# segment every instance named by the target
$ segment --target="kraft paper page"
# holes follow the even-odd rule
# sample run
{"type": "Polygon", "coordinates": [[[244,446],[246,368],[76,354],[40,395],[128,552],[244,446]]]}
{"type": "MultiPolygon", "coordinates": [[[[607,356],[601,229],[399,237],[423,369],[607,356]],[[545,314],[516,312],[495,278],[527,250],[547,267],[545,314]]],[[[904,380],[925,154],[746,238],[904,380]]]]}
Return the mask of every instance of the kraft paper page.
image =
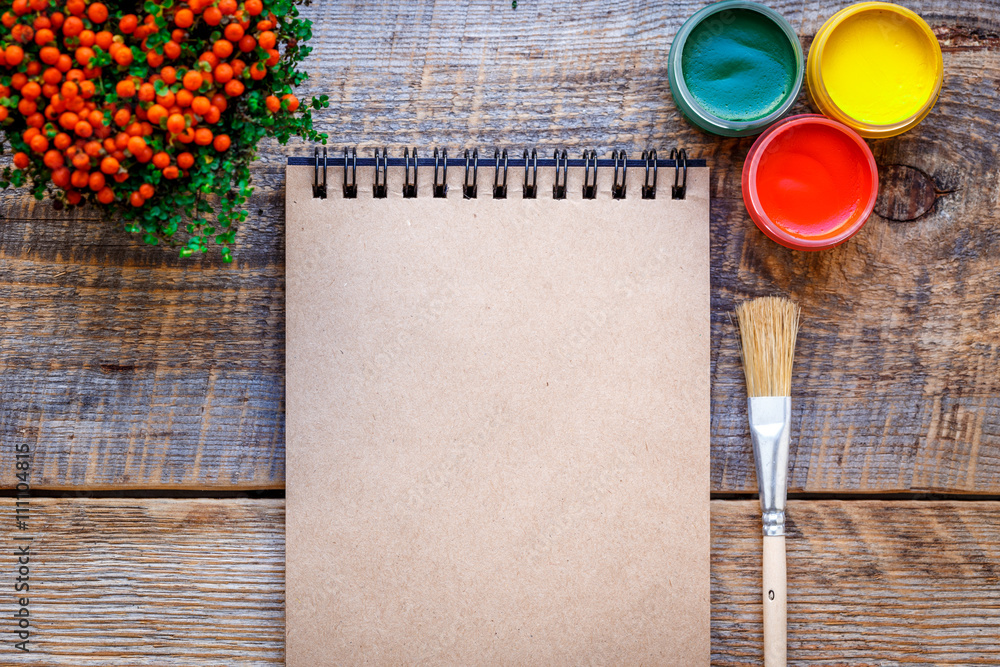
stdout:
{"type": "Polygon", "coordinates": [[[359,198],[341,198],[342,168],[330,168],[329,200],[312,198],[313,167],[287,168],[287,528],[286,585],[287,664],[293,667],[358,664],[511,665],[709,665],[709,171],[689,168],[686,199],[672,201],[663,168],[656,200],[641,200],[642,169],[629,169],[627,199],[611,199],[611,169],[599,169],[597,200],[581,199],[583,169],[570,168],[567,200],[551,200],[553,168],[538,168],[539,199],[522,200],[519,171],[512,169],[508,200],[492,199],[493,169],[480,169],[478,199],[462,199],[462,170],[450,169],[448,198],[432,198],[430,168],[420,168],[418,198],[402,198],[402,168],[389,168],[389,198],[372,199],[372,169],[358,168],[359,198]]]}

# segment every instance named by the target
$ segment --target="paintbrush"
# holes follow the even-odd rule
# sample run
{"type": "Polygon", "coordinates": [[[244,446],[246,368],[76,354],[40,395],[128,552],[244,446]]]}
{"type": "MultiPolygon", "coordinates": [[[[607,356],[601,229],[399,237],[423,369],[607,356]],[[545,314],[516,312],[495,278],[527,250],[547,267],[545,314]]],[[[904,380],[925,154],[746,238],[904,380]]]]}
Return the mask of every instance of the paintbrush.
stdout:
{"type": "Polygon", "coordinates": [[[748,413],[762,510],[763,538],[762,588],[765,667],[784,667],[786,663],[786,575],[785,522],[791,410],[791,372],[800,313],[799,307],[787,299],[776,297],[764,297],[741,303],[736,309],[740,335],[740,347],[748,393],[748,413]]]}

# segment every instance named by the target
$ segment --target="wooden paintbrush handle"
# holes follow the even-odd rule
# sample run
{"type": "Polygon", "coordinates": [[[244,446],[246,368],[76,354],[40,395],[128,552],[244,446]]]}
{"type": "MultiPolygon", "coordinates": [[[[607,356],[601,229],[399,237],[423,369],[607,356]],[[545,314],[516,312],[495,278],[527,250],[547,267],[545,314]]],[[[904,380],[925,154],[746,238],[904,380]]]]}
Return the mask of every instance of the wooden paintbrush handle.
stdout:
{"type": "Polygon", "coordinates": [[[786,667],[786,563],[785,536],[763,536],[763,618],[764,640],[764,667],[786,667]]]}

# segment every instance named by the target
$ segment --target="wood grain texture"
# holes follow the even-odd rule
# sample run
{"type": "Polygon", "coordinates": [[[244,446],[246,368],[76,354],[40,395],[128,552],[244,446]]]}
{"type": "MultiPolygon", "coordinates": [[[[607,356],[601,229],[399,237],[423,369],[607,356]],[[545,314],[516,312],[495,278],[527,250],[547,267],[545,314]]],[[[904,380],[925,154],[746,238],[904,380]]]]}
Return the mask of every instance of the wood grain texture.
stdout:
{"type": "MultiPolygon", "coordinates": [[[[10,640],[0,646],[0,664],[87,667],[114,665],[155,665],[159,667],[206,665],[283,665],[284,651],[284,501],[258,500],[31,498],[29,531],[5,532],[13,522],[10,497],[0,500],[5,526],[3,569],[12,579],[16,561],[12,544],[24,545],[23,536],[31,536],[29,610],[33,628],[29,654],[14,650],[10,640]]],[[[4,634],[14,627],[9,620],[18,608],[12,592],[3,599],[4,634]]]]}
{"type": "MultiPolygon", "coordinates": [[[[13,664],[82,667],[110,665],[270,665],[283,663],[284,513],[282,500],[228,500],[39,498],[32,500],[33,561],[30,609],[35,628],[33,653],[19,656],[13,664]]],[[[983,502],[792,502],[789,507],[788,566],[788,665],[996,665],[1000,657],[1000,506],[983,502]]],[[[762,659],[760,505],[751,501],[712,501],[712,665],[758,666],[762,659]]],[[[0,663],[12,664],[9,643],[0,648],[0,663]]],[[[15,610],[10,596],[1,605],[4,619],[15,610]]],[[[13,559],[5,549],[4,570],[11,571],[13,559]]],[[[5,516],[10,512],[11,499],[0,500],[5,516]]]]}
{"type": "MultiPolygon", "coordinates": [[[[872,143],[879,165],[903,165],[923,172],[944,195],[908,223],[874,217],[859,235],[837,250],[799,253],[774,245],[753,227],[740,199],[740,169],[751,140],[710,137],[687,124],[673,105],[666,76],[666,54],[674,32],[703,2],[660,3],[649,0],[540,1],[461,4],[424,0],[406,3],[318,2],[302,11],[314,21],[316,35],[306,92],[330,94],[333,107],[316,119],[335,147],[429,147],[594,148],[599,154],[683,145],[713,166],[712,244],[713,324],[712,489],[721,492],[755,490],[735,336],[728,313],[739,299],[762,294],[787,294],[801,303],[805,314],[795,378],[796,416],[790,485],[793,491],[997,493],[1000,488],[1000,218],[996,127],[1000,126],[1000,4],[995,0],[906,2],[927,19],[942,40],[946,75],[941,100],[928,118],[912,133],[872,143]]],[[[184,263],[115,232],[85,212],[65,217],[14,192],[0,195],[0,296],[9,305],[0,316],[0,436],[30,442],[37,448],[43,486],[55,487],[279,487],[283,482],[283,158],[307,147],[265,144],[254,172],[259,191],[239,237],[238,268],[222,269],[213,261],[184,263]]],[[[824,20],[846,2],[771,2],[808,41],[824,20]]],[[[887,182],[882,211],[919,211],[927,194],[908,182],[887,182]]],[[[11,485],[7,450],[0,452],[0,484],[11,485]]],[[[804,93],[794,111],[809,111],[804,93]]]]}

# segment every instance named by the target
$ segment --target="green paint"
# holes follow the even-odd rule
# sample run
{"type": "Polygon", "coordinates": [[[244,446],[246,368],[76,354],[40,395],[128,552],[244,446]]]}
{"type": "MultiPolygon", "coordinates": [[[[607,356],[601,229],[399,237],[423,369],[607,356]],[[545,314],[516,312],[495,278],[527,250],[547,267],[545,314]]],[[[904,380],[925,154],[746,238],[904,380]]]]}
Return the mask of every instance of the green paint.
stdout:
{"type": "Polygon", "coordinates": [[[743,8],[723,11],[710,15],[692,30],[683,46],[682,67],[684,80],[691,94],[706,111],[720,118],[733,121],[750,121],[762,118],[775,111],[793,90],[796,78],[796,57],[788,37],[774,21],[759,12],[743,8]]]}

